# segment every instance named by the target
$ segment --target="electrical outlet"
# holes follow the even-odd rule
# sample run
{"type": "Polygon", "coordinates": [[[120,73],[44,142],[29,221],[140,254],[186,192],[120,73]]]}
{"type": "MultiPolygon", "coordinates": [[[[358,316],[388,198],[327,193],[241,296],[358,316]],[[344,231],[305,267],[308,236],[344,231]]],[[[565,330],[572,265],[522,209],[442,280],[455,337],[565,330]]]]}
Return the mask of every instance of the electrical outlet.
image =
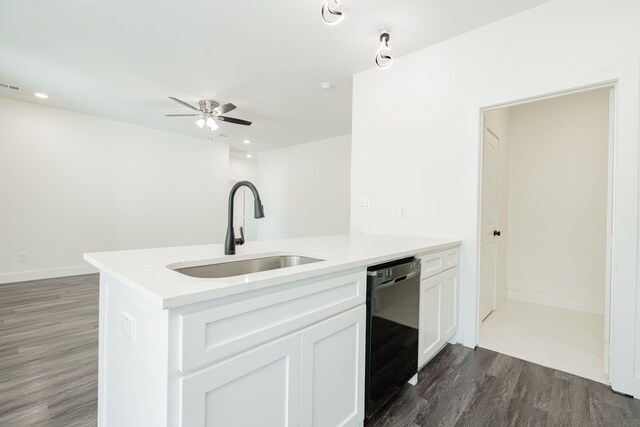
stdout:
{"type": "Polygon", "coordinates": [[[128,338],[130,342],[135,343],[136,336],[135,333],[135,325],[136,321],[131,315],[124,311],[120,314],[122,314],[122,331],[124,335],[128,338]]]}
{"type": "Polygon", "coordinates": [[[27,253],[25,252],[19,252],[18,255],[18,261],[21,262],[26,262],[27,260],[27,253]]]}
{"type": "Polygon", "coordinates": [[[405,206],[401,206],[399,209],[398,214],[398,218],[402,220],[406,219],[407,215],[407,209],[405,206]]]}
{"type": "Polygon", "coordinates": [[[361,198],[360,201],[360,209],[363,210],[368,210],[370,206],[370,202],[369,198],[361,198]]]}

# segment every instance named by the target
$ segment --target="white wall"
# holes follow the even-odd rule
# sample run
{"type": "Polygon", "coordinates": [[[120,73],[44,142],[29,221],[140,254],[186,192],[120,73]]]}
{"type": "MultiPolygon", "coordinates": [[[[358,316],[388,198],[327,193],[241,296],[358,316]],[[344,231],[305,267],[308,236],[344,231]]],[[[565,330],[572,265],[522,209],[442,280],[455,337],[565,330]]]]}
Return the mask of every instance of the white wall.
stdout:
{"type": "Polygon", "coordinates": [[[495,239],[496,243],[496,308],[507,299],[507,279],[509,219],[508,218],[508,201],[509,181],[508,177],[509,135],[509,125],[510,109],[506,108],[499,109],[488,111],[484,114],[484,126],[490,128],[499,138],[498,148],[497,177],[497,202],[498,206],[497,210],[496,229],[501,231],[501,236],[495,239]]]}
{"type": "Polygon", "coordinates": [[[228,146],[171,133],[12,100],[0,97],[0,275],[0,283],[44,277],[62,276],[90,271],[82,259],[82,252],[219,242],[224,239],[226,219],[226,199],[228,180],[228,146]],[[18,262],[18,252],[27,252],[27,262],[18,262]]]}
{"type": "Polygon", "coordinates": [[[628,191],[630,203],[625,204],[621,194],[614,201],[618,236],[613,240],[617,263],[613,268],[619,291],[613,294],[614,313],[612,357],[616,365],[611,374],[617,390],[640,395],[640,372],[634,377],[634,364],[640,365],[640,349],[635,349],[635,334],[636,314],[637,212],[638,80],[638,61],[640,54],[640,2],[633,0],[556,0],[436,45],[396,59],[393,66],[386,70],[370,69],[354,76],[352,145],[352,231],[453,237],[463,239],[461,283],[461,332],[458,338],[467,345],[475,345],[477,338],[477,282],[479,129],[479,108],[613,78],[619,81],[617,104],[618,143],[615,156],[618,163],[617,182],[628,191]],[[400,204],[408,205],[408,217],[403,222],[395,217],[400,204]],[[364,211],[357,209],[360,197],[371,198],[371,209],[364,211]]]}
{"type": "MultiPolygon", "coordinates": [[[[249,181],[255,185],[260,193],[261,190],[259,182],[259,165],[257,160],[253,158],[250,159],[236,155],[230,153],[229,162],[229,177],[230,181],[249,181]]],[[[236,195],[236,198],[241,197],[240,194],[244,195],[245,217],[245,223],[244,232],[246,240],[256,240],[257,236],[258,222],[263,220],[253,218],[253,194],[247,189],[242,187],[236,195]]],[[[239,237],[239,233],[236,229],[236,237],[239,237]]]]}
{"type": "Polygon", "coordinates": [[[509,249],[508,272],[508,298],[599,314],[604,314],[607,206],[609,89],[601,89],[518,106],[510,109],[508,228],[507,236],[509,249]]]}
{"type": "Polygon", "coordinates": [[[259,189],[265,209],[265,218],[258,221],[258,239],[273,239],[349,233],[349,225],[351,141],[350,135],[337,137],[308,143],[259,154],[260,177],[259,182],[259,189]]]}

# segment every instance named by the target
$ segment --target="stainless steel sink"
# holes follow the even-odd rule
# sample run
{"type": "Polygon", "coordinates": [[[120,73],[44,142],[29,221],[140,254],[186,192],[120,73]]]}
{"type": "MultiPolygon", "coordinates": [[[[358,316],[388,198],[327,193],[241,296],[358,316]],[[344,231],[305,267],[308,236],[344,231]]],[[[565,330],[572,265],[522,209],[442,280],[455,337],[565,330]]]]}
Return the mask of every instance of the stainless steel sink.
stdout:
{"type": "Polygon", "coordinates": [[[200,278],[219,278],[236,276],[277,269],[290,267],[318,262],[325,260],[308,257],[295,255],[285,255],[283,256],[274,256],[237,261],[225,262],[189,267],[177,268],[173,270],[188,276],[200,278]]]}

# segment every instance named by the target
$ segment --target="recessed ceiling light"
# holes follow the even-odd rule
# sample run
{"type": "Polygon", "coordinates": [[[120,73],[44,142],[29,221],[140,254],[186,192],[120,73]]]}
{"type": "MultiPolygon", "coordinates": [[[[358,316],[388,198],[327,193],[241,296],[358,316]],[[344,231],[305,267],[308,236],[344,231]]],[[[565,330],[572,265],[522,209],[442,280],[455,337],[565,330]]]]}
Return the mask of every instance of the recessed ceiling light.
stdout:
{"type": "Polygon", "coordinates": [[[251,154],[247,154],[246,157],[248,158],[252,158],[252,155],[251,154]]]}
{"type": "Polygon", "coordinates": [[[251,141],[248,139],[244,139],[243,142],[245,144],[250,144],[251,141]]]}
{"type": "Polygon", "coordinates": [[[320,88],[324,90],[328,90],[332,89],[333,85],[329,82],[321,82],[320,84],[320,88]]]}
{"type": "Polygon", "coordinates": [[[48,97],[48,95],[43,93],[39,93],[39,92],[34,94],[35,96],[41,99],[47,99],[48,97]]]}

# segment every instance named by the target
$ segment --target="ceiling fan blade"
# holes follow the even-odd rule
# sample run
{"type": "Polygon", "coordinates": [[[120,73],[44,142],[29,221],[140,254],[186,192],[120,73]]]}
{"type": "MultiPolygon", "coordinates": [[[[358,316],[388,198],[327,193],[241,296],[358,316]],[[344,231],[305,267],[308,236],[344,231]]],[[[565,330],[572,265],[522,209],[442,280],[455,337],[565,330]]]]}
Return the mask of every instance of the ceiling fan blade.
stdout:
{"type": "Polygon", "coordinates": [[[226,103],[226,104],[221,105],[216,108],[213,110],[215,114],[221,115],[231,111],[237,108],[234,104],[230,103],[226,103]]]}
{"type": "Polygon", "coordinates": [[[252,122],[240,119],[228,117],[220,116],[213,116],[214,119],[226,122],[242,125],[251,126],[252,122]]]}
{"type": "Polygon", "coordinates": [[[171,99],[191,109],[196,111],[200,111],[199,109],[181,100],[174,97],[168,97],[171,99]]]}
{"type": "Polygon", "coordinates": [[[191,116],[199,116],[202,114],[166,114],[165,116],[170,117],[174,117],[191,116]]]}

